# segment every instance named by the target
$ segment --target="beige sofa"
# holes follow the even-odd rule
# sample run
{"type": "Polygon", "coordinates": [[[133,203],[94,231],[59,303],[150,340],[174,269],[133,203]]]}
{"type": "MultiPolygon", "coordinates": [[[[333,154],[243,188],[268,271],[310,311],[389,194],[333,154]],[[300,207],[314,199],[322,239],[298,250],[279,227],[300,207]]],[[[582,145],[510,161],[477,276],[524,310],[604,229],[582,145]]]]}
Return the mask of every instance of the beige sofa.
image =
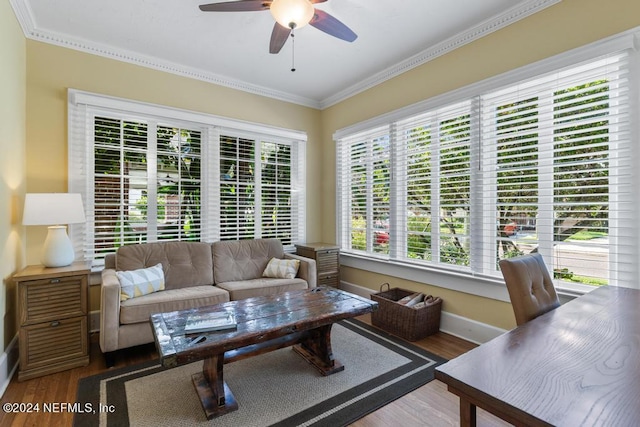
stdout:
{"type": "Polygon", "coordinates": [[[222,241],[213,243],[191,242],[162,242],[128,245],[119,248],[116,253],[107,256],[102,274],[100,328],[100,347],[106,357],[107,365],[112,365],[115,350],[153,342],[153,336],[149,320],[150,314],[200,307],[228,301],[301,289],[316,288],[316,265],[314,260],[284,252],[281,242],[276,239],[256,239],[257,240],[222,241]],[[131,271],[154,266],[161,262],[166,289],[121,301],[121,285],[116,271],[131,271]],[[297,276],[291,279],[261,277],[271,258],[286,259],[296,259],[300,261],[297,276]]]}

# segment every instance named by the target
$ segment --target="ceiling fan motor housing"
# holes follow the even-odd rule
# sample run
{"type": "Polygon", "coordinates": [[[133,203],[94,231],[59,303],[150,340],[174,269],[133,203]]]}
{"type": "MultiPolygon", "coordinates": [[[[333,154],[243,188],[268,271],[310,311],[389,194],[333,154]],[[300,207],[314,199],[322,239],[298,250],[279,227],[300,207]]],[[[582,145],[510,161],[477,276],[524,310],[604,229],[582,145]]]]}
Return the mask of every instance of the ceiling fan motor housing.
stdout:
{"type": "Polygon", "coordinates": [[[270,11],[275,20],[281,25],[286,28],[297,29],[305,26],[310,22],[314,15],[314,6],[307,0],[274,0],[270,6],[270,11]]]}

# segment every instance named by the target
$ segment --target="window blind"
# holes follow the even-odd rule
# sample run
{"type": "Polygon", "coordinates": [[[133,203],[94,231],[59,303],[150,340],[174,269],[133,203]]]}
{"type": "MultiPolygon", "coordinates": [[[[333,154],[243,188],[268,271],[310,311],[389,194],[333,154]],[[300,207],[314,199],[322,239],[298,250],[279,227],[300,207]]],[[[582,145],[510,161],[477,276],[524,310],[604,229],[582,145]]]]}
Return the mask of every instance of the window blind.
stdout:
{"type": "Polygon", "coordinates": [[[471,102],[465,101],[399,121],[395,126],[394,138],[396,149],[396,168],[395,189],[397,196],[397,219],[398,238],[401,242],[397,255],[399,259],[415,263],[432,262],[465,267],[469,265],[470,248],[471,166],[472,159],[471,122],[471,102]]]}
{"type": "Polygon", "coordinates": [[[467,99],[437,105],[426,103],[428,107],[419,112],[414,105],[406,117],[390,114],[391,120],[381,125],[374,120],[370,130],[357,125],[358,133],[337,132],[338,205],[339,241],[343,252],[387,259],[409,265],[422,265],[476,276],[501,277],[498,264],[499,259],[534,252],[541,252],[559,287],[577,290],[604,284],[634,286],[637,254],[637,217],[632,208],[638,201],[631,184],[634,178],[631,116],[637,113],[630,91],[634,84],[630,80],[630,57],[634,51],[617,49],[611,53],[486,91],[486,84],[479,85],[483,92],[466,89],[467,99]],[[375,201],[388,217],[384,244],[374,245],[375,201]],[[390,203],[382,203],[374,197],[376,170],[381,161],[386,162],[383,184],[390,203]],[[387,150],[374,153],[375,142],[383,139],[387,150]]]}
{"type": "Polygon", "coordinates": [[[338,154],[338,163],[341,174],[338,180],[341,199],[340,211],[343,219],[340,229],[341,239],[351,251],[370,253],[383,258],[388,257],[389,251],[388,244],[390,237],[389,223],[390,207],[390,143],[389,128],[385,126],[350,137],[340,144],[338,154]]]}
{"type": "MultiPolygon", "coordinates": [[[[74,226],[70,233],[77,253],[100,266],[105,255],[126,244],[165,240],[200,241],[272,237],[281,239],[285,248],[292,249],[295,242],[303,241],[305,230],[305,161],[304,138],[292,139],[293,132],[264,127],[265,133],[256,132],[258,125],[237,122],[238,128],[215,126],[215,118],[193,113],[69,90],[69,190],[82,193],[85,204],[87,224],[74,226]]],[[[234,124],[230,119],[223,119],[223,125],[234,124]]]]}
{"type": "Polygon", "coordinates": [[[259,237],[280,239],[286,247],[292,248],[295,242],[299,241],[304,232],[301,228],[303,221],[304,203],[302,195],[304,191],[305,183],[303,171],[304,151],[298,144],[266,137],[233,136],[223,130],[220,139],[220,151],[221,207],[220,211],[221,231],[220,239],[233,240],[259,237]]]}
{"type": "MultiPolygon", "coordinates": [[[[541,253],[557,279],[596,285],[618,284],[628,270],[632,258],[626,249],[631,243],[626,236],[632,235],[632,225],[620,218],[630,218],[629,202],[634,198],[627,183],[633,179],[630,158],[628,53],[612,55],[545,75],[483,96],[483,125],[485,164],[489,170],[493,169],[492,177],[485,182],[484,192],[496,195],[495,209],[486,210],[485,223],[496,222],[496,228],[493,238],[498,258],[515,256],[535,250],[541,253]]],[[[495,253],[486,250],[487,261],[496,258],[495,253]]]]}

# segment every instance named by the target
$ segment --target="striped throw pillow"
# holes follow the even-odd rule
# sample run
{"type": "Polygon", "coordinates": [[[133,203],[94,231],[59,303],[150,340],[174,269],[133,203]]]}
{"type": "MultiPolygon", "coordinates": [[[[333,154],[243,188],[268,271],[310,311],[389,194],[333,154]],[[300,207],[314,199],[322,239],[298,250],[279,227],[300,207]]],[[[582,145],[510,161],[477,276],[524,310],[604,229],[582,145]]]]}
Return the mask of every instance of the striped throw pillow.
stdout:
{"type": "Polygon", "coordinates": [[[163,264],[159,263],[152,267],[142,269],[127,271],[117,271],[116,273],[121,285],[120,301],[124,301],[128,299],[137,297],[155,292],[160,291],[165,289],[165,280],[162,265],[163,264]]]}
{"type": "Polygon", "coordinates": [[[284,259],[280,259],[273,257],[269,262],[263,273],[263,277],[276,278],[282,278],[291,279],[295,278],[298,271],[300,262],[299,260],[284,259]]]}

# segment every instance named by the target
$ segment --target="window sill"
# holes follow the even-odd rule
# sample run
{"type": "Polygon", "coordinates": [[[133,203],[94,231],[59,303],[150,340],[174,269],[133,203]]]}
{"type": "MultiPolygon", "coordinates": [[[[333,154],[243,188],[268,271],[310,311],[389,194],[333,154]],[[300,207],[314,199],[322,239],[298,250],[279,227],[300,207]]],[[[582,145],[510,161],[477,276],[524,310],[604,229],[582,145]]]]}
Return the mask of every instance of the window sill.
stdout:
{"type": "MultiPolygon", "coordinates": [[[[505,302],[510,302],[508,292],[502,279],[483,276],[475,276],[467,274],[424,266],[410,265],[393,261],[366,257],[352,254],[340,253],[340,265],[391,276],[415,282],[479,296],[505,302]]],[[[563,303],[591,290],[589,286],[579,289],[557,287],[559,297],[563,303]]],[[[380,285],[376,284],[374,290],[380,285]]]]}

